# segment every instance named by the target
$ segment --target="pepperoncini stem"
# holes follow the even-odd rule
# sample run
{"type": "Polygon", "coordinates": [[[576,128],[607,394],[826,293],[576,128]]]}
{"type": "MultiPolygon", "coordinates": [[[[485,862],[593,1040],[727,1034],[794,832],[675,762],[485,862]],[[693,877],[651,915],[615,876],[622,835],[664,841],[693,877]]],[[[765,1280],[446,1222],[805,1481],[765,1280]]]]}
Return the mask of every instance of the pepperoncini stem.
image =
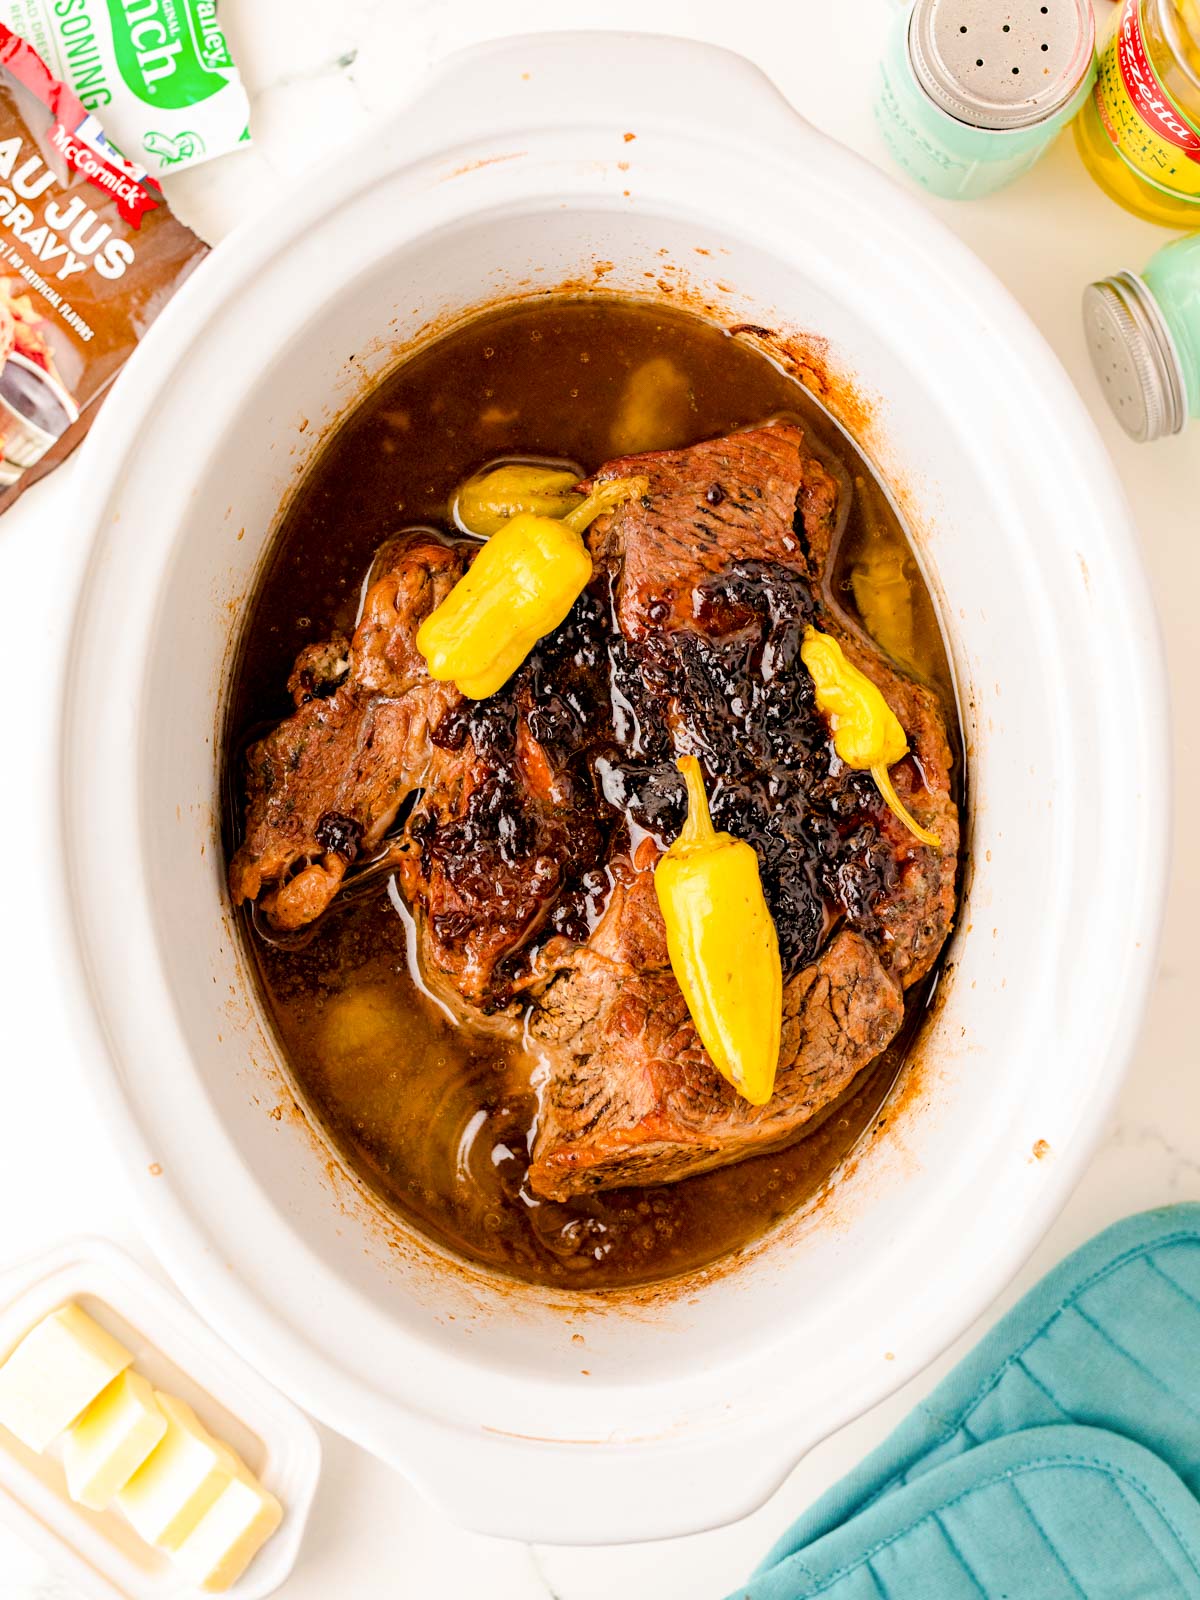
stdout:
{"type": "Polygon", "coordinates": [[[775,926],[764,896],[757,854],[751,845],[713,828],[699,762],[689,755],[677,762],[688,789],[689,811],[682,831],[655,867],[654,884],[663,919],[671,967],[699,1037],[717,1071],[751,1104],[764,1105],[772,1095],[779,1057],[782,1026],[782,971],[775,926]]]}
{"type": "Polygon", "coordinates": [[[683,828],[674,846],[680,854],[713,842],[716,838],[699,760],[694,756],[683,756],[677,762],[677,766],[685,781],[688,803],[688,809],[683,828]]]}
{"type": "Polygon", "coordinates": [[[576,532],[582,534],[597,517],[613,510],[630,500],[645,495],[649,487],[649,480],[645,476],[636,475],[630,477],[609,480],[594,487],[589,495],[561,520],[576,532]]]}
{"type": "Polygon", "coordinates": [[[885,803],[892,812],[917,839],[933,848],[940,848],[940,836],[920,825],[903,804],[894,788],[888,768],[881,764],[870,768],[871,775],[885,803]]]}

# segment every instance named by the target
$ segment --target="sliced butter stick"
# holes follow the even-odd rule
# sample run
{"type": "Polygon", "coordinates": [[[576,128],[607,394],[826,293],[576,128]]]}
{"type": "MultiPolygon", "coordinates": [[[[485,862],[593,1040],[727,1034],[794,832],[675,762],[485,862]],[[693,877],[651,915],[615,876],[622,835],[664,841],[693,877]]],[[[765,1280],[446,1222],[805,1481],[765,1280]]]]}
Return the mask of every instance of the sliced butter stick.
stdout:
{"type": "Polygon", "coordinates": [[[174,1551],[174,1559],[187,1581],[206,1592],[221,1592],[235,1583],[282,1520],[282,1505],[237,1461],[233,1478],[182,1544],[174,1551]]]}
{"type": "Polygon", "coordinates": [[[165,1436],[168,1423],[146,1378],[127,1369],[98,1396],[67,1432],[63,1446],[63,1459],[69,1492],[74,1500],[94,1510],[104,1510],[165,1436]]]}
{"type": "Polygon", "coordinates": [[[25,1337],[0,1368],[0,1423],[31,1449],[43,1452],[133,1360],[131,1353],[74,1303],[68,1303],[42,1320],[25,1337]]]}
{"type": "Polygon", "coordinates": [[[189,1406],[178,1398],[156,1391],[155,1399],[168,1424],[162,1440],[115,1498],[115,1503],[144,1541],[172,1552],[182,1544],[231,1481],[234,1473],[227,1449],[211,1437],[189,1406]]]}

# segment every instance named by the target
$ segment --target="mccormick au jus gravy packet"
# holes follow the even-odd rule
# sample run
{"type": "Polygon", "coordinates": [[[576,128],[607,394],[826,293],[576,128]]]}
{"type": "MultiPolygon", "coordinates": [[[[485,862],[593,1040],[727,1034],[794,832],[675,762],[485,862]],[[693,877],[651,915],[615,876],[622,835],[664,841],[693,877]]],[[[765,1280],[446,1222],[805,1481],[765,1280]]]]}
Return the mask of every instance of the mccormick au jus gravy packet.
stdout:
{"type": "Polygon", "coordinates": [[[206,252],[207,247],[170,213],[158,184],[109,145],[100,125],[71,90],[56,80],[33,48],[0,23],[0,512],[67,456],[84,435],[103,396],[158,313],[206,252]]]}

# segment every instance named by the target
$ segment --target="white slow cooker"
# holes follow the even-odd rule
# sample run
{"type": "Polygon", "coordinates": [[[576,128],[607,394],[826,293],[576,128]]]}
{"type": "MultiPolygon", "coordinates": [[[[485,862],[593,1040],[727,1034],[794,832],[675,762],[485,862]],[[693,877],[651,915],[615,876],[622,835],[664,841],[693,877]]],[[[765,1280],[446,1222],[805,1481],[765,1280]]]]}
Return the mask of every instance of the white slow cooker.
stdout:
{"type": "Polygon", "coordinates": [[[314,1414],[391,1463],[466,1526],[536,1541],[593,1542],[678,1534],[735,1518],[757,1506],[812,1444],[913,1375],[962,1330],[1015,1271],[1063,1202],[1095,1140],[1126,1064],[1151,976],[1168,846],[1165,693],[1155,624],[1120,487],[1076,394],[1021,310],[971,255],[889,180],[806,125],[747,62],[711,48],[659,38],[579,33],[508,41],[452,59],[408,108],[220,248],[155,324],[91,433],[82,470],[95,537],[73,636],[62,745],[63,913],[79,955],[78,999],[101,1112],[134,1181],[146,1235],[194,1303],[239,1350],[314,1414]],[[641,294],[657,278],[719,317],[818,338],[835,396],[854,393],[861,439],[905,510],[951,643],[970,751],[970,870],[945,982],[882,1130],[815,1204],[738,1261],[670,1288],[592,1299],[518,1286],[464,1268],[380,1213],[297,1110],[258,1002],[226,897],[219,835],[220,727],[237,631],[283,501],[330,428],[407,348],[473,307],[570,282],[641,294]]]}

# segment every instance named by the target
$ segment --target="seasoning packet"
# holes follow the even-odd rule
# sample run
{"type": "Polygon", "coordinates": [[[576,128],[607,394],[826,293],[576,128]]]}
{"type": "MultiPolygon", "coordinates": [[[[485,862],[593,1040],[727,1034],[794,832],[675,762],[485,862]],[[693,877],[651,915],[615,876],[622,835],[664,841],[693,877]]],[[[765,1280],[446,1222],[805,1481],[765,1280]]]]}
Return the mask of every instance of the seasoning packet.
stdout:
{"type": "Polygon", "coordinates": [[[101,114],[106,133],[119,150],[157,177],[226,153],[250,140],[248,98],[218,22],[216,0],[0,0],[0,22],[31,44],[88,111],[101,114]]]}
{"type": "Polygon", "coordinates": [[[0,512],[68,455],[86,433],[101,399],[159,312],[208,248],[172,215],[157,184],[110,146],[99,123],[68,88],[56,80],[32,47],[0,23],[0,512]]]}

